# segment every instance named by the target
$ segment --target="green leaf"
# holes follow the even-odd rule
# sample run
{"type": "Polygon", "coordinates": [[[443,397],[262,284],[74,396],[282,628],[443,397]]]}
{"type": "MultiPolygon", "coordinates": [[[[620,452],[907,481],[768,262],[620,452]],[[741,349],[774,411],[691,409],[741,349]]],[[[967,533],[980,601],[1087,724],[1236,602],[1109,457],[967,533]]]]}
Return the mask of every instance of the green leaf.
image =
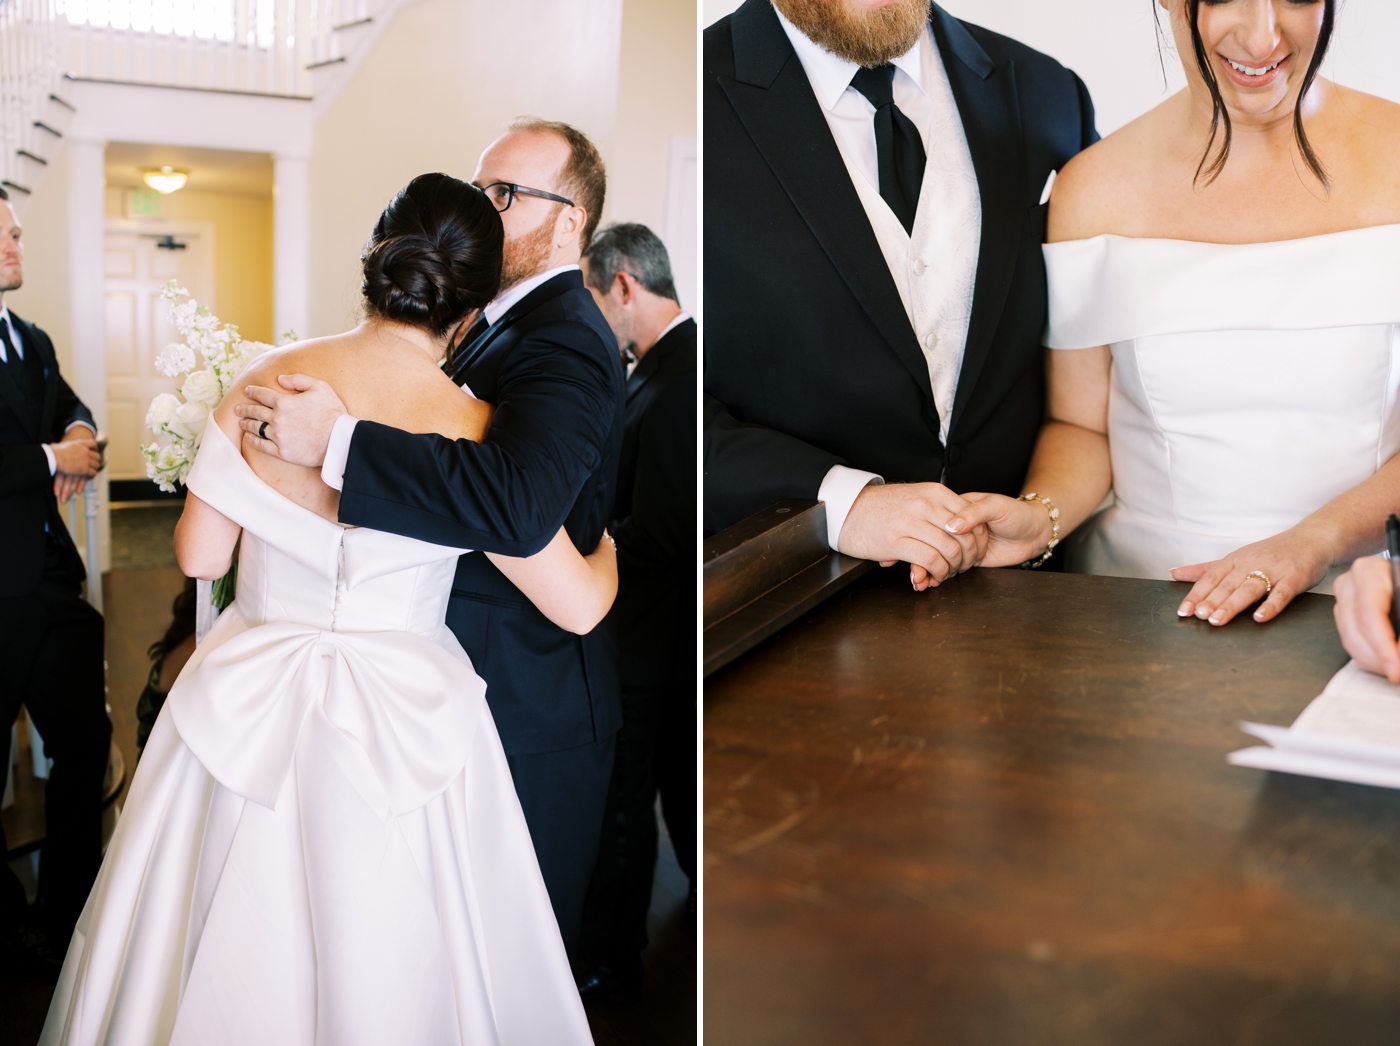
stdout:
{"type": "Polygon", "coordinates": [[[222,577],[214,582],[212,590],[212,601],[215,608],[221,612],[234,601],[236,594],[237,570],[237,560],[235,559],[228,572],[222,577]]]}

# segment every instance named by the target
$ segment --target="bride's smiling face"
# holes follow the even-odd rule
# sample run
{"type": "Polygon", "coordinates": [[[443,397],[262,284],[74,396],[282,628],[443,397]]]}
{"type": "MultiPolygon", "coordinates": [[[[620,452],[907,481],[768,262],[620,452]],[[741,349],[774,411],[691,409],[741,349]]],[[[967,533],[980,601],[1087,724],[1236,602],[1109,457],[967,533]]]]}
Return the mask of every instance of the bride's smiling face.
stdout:
{"type": "MultiPolygon", "coordinates": [[[[1217,81],[1221,97],[1233,117],[1268,119],[1290,114],[1318,43],[1327,4],[1320,0],[1200,0],[1197,24],[1205,55],[1217,81]]],[[[1187,0],[1158,0],[1170,12],[1174,39],[1193,91],[1207,91],[1197,63],[1189,22],[1190,6],[1187,0]]]]}

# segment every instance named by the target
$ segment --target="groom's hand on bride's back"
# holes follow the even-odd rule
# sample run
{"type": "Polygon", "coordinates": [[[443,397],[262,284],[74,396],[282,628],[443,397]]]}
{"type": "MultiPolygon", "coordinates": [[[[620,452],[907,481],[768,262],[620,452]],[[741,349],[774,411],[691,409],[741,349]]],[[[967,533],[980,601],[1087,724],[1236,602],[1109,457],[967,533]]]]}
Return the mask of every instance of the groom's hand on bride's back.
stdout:
{"type": "Polygon", "coordinates": [[[847,555],[880,562],[885,567],[902,561],[911,565],[911,581],[918,590],[935,585],[978,564],[987,547],[985,530],[955,536],[947,531],[946,522],[969,504],[960,496],[937,482],[904,484],[873,484],[865,487],[853,503],[839,534],[838,550],[847,555]]]}
{"type": "Polygon", "coordinates": [[[348,411],[328,382],[304,375],[293,374],[278,376],[279,390],[251,384],[242,390],[251,402],[235,405],[235,412],[242,430],[245,447],[267,453],[295,464],[316,468],[322,466],[335,422],[348,411]]]}

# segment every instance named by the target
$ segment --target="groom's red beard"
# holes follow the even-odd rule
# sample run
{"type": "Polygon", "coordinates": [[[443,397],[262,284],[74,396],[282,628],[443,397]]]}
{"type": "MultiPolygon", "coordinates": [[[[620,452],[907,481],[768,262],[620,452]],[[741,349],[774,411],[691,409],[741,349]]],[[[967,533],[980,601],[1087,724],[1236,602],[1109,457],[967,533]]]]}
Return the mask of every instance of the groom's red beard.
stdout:
{"type": "Polygon", "coordinates": [[[503,249],[503,258],[499,293],[503,293],[522,281],[546,271],[553,243],[555,220],[562,205],[554,205],[550,214],[537,228],[520,237],[506,240],[503,249]]]}
{"type": "Polygon", "coordinates": [[[930,18],[930,0],[900,0],[888,6],[871,10],[850,10],[846,0],[772,0],[781,13],[810,39],[831,53],[865,67],[872,67],[887,63],[909,51],[930,18]]]}

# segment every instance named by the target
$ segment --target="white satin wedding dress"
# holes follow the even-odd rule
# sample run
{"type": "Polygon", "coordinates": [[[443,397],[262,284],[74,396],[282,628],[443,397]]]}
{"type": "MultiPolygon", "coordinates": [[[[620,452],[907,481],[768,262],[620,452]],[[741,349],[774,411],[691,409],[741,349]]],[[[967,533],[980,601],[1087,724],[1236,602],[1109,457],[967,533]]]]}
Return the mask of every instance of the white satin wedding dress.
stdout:
{"type": "MultiPolygon", "coordinates": [[[[1400,447],[1396,401],[1400,378],[1400,224],[1281,242],[1235,245],[1103,236],[1044,247],[1049,283],[1048,348],[1069,350],[1111,345],[1112,368],[1108,423],[1115,503],[1085,526],[1068,549],[1067,568],[1075,572],[1166,579],[1171,568],[1220,558],[1242,546],[1279,533],[1374,474],[1400,447]]],[[[1326,591],[1345,565],[1337,565],[1318,589],[1326,591]]]]}
{"type": "Polygon", "coordinates": [[[218,425],[209,424],[188,488],[243,527],[237,597],[181,673],[145,749],[120,821],[71,943],[41,1040],[43,1044],[238,1046],[401,1046],[586,1044],[592,1041],[491,715],[468,657],[443,623],[458,551],[367,529],[347,530],[293,504],[259,480],[218,425]]]}

